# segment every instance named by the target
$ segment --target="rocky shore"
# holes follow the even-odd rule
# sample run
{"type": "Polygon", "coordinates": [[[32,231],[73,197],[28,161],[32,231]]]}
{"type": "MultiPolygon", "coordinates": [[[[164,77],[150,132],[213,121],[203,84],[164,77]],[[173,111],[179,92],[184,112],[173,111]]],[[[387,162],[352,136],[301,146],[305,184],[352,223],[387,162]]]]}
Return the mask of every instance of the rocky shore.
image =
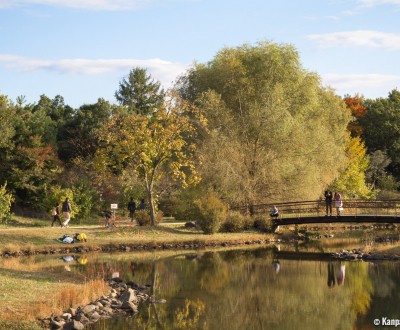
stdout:
{"type": "Polygon", "coordinates": [[[393,254],[379,253],[364,253],[362,249],[355,249],[350,251],[344,250],[335,253],[331,253],[330,256],[335,259],[346,260],[351,260],[374,261],[383,261],[387,260],[392,261],[399,261],[400,259],[400,255],[393,254]]]}
{"type": "Polygon", "coordinates": [[[110,292],[107,296],[103,296],[85,306],[75,308],[71,308],[66,312],[61,315],[40,320],[41,325],[44,329],[59,330],[57,329],[70,330],[80,330],[84,329],[86,325],[94,323],[102,319],[105,319],[120,315],[132,316],[138,313],[139,304],[147,301],[149,303],[162,303],[166,301],[162,300],[155,300],[148,294],[149,286],[139,286],[133,282],[123,283],[118,277],[109,281],[110,292]]]}

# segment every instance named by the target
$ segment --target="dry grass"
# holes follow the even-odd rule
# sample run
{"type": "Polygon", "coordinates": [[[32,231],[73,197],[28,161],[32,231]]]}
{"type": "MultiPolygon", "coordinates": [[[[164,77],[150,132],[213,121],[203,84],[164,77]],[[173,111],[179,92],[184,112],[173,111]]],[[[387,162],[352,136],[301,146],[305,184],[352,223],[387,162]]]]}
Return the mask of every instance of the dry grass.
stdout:
{"type": "MultiPolygon", "coordinates": [[[[91,280],[83,284],[75,284],[57,283],[50,287],[36,286],[36,293],[30,292],[28,296],[23,295],[18,298],[6,303],[5,307],[0,310],[0,320],[15,321],[22,319],[33,321],[39,318],[43,318],[53,315],[59,315],[70,307],[84,305],[105,294],[109,291],[109,288],[103,280],[91,280]]],[[[18,296],[22,293],[18,291],[18,296]]]]}

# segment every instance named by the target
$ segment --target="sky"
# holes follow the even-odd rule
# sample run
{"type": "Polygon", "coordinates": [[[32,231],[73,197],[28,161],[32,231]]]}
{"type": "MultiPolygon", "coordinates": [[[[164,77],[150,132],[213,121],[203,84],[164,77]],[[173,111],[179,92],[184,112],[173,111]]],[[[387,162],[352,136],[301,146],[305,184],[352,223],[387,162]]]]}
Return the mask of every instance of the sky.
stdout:
{"type": "Polygon", "coordinates": [[[123,78],[135,67],[146,68],[149,74],[166,89],[172,87],[175,79],[195,63],[208,63],[223,47],[236,47],[246,44],[256,45],[259,41],[269,41],[281,44],[291,44],[297,49],[304,69],[320,74],[322,86],[331,87],[340,96],[357,94],[369,98],[387,97],[390,91],[400,88],[400,0],[0,0],[0,92],[14,102],[18,96],[25,96],[26,103],[37,103],[42,93],[51,98],[61,94],[65,103],[75,108],[97,102],[99,97],[116,104],[114,94],[123,78]]]}

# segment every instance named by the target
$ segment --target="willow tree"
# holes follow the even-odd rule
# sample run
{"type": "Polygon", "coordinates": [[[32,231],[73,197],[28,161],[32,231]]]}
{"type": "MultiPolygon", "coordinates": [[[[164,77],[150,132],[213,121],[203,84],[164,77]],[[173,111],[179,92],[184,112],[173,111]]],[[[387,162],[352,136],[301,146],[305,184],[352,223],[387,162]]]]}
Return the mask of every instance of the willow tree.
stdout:
{"type": "Polygon", "coordinates": [[[350,114],[341,98],[335,95],[332,90],[322,87],[319,76],[302,68],[297,51],[291,45],[279,45],[263,41],[255,46],[245,45],[235,48],[226,48],[217,53],[213,60],[205,64],[195,64],[178,82],[178,87],[182,96],[198,105],[209,124],[209,132],[199,144],[204,158],[204,165],[202,169],[203,182],[207,182],[232,202],[245,203],[251,207],[255,203],[293,199],[298,200],[318,197],[325,186],[333,181],[345,164],[345,150],[348,139],[346,128],[350,118],[350,114]]]}
{"type": "Polygon", "coordinates": [[[171,97],[150,116],[137,114],[131,114],[116,116],[109,121],[98,131],[99,145],[95,158],[95,162],[99,169],[106,169],[116,174],[122,173],[123,170],[129,169],[139,178],[143,180],[150,206],[150,213],[152,224],[156,225],[155,207],[156,184],[163,176],[168,175],[181,182],[184,187],[188,185],[197,183],[200,179],[196,170],[194,158],[195,146],[191,141],[196,132],[192,119],[196,112],[188,103],[177,97],[171,97]]]}

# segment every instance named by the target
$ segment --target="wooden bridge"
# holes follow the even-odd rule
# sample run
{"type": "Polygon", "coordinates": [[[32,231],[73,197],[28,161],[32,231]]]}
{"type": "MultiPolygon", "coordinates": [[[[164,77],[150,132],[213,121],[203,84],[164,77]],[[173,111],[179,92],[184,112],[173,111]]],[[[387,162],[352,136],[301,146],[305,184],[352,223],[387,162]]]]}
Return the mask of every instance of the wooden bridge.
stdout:
{"type": "Polygon", "coordinates": [[[325,200],[289,202],[283,203],[254,205],[251,211],[255,214],[260,213],[268,213],[274,204],[279,209],[279,217],[274,220],[274,227],[283,225],[304,224],[329,223],[376,223],[381,224],[396,223],[400,223],[400,200],[370,200],[350,199],[348,200],[343,200],[343,209],[338,217],[333,202],[332,209],[332,216],[326,214],[326,205],[325,200]]]}

